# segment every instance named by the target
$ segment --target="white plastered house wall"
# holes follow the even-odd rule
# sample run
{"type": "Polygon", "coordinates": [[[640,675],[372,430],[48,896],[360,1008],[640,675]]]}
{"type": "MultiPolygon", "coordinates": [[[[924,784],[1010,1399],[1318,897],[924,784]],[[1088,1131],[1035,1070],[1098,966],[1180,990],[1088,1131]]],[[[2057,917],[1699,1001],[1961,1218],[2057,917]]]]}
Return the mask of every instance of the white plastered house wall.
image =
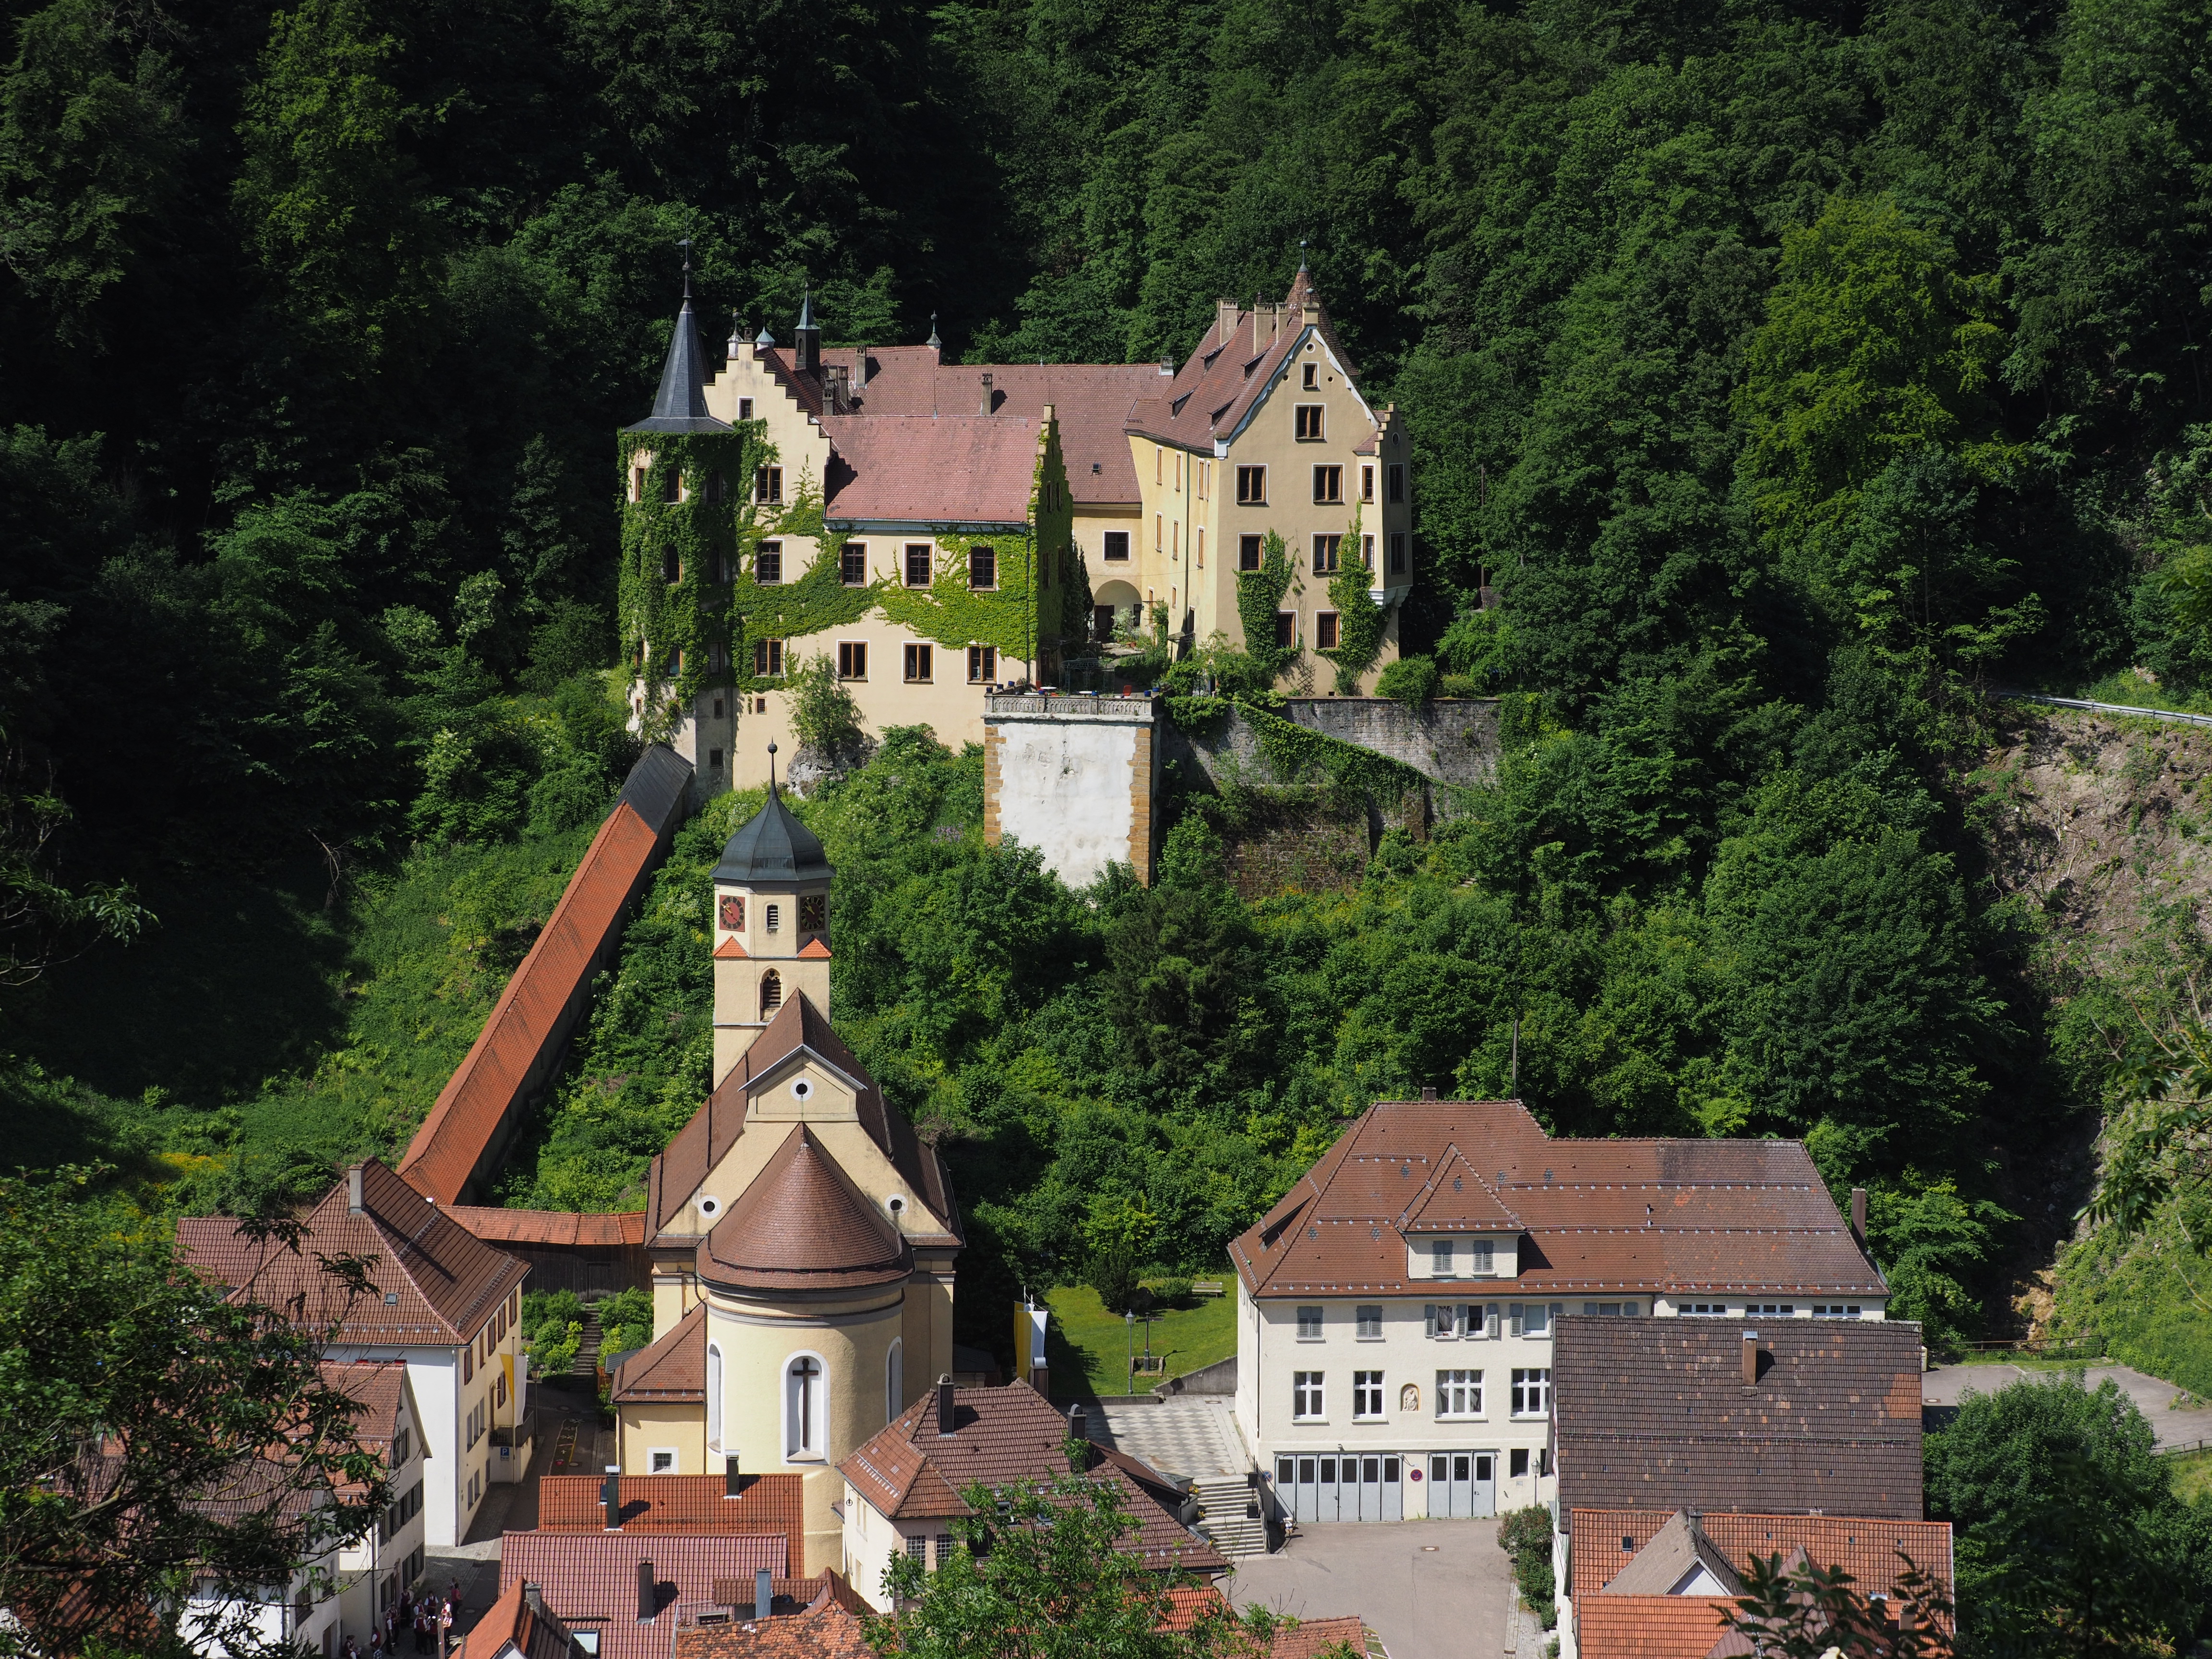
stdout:
{"type": "Polygon", "coordinates": [[[226,1659],[232,1650],[221,1638],[222,1634],[239,1631],[272,1651],[288,1644],[313,1654],[328,1655],[337,1652],[341,1637],[341,1596],[335,1593],[338,1552],[331,1549],[307,1565],[283,1586],[266,1586],[251,1598],[222,1596],[204,1583],[185,1599],[178,1633],[191,1650],[210,1659],[226,1659]]]}
{"type": "Polygon", "coordinates": [[[848,1483],[841,1506],[843,1515],[842,1576],[878,1612],[890,1612],[893,1603],[884,1585],[884,1574],[896,1557],[919,1550],[925,1565],[933,1570],[940,1562],[952,1534],[949,1518],[925,1518],[898,1522],[884,1516],[848,1483]]]}
{"type": "Polygon", "coordinates": [[[398,1595],[404,1595],[414,1577],[411,1568],[416,1552],[427,1548],[423,1510],[428,1469],[425,1443],[410,1382],[403,1382],[397,1422],[399,1434],[404,1437],[407,1456],[386,1469],[392,1502],[360,1540],[340,1549],[336,1565],[341,1581],[339,1640],[351,1634],[365,1654],[372,1625],[380,1619],[391,1580],[398,1578],[398,1595]],[[402,1517],[396,1527],[387,1524],[393,1516],[402,1517]]]}

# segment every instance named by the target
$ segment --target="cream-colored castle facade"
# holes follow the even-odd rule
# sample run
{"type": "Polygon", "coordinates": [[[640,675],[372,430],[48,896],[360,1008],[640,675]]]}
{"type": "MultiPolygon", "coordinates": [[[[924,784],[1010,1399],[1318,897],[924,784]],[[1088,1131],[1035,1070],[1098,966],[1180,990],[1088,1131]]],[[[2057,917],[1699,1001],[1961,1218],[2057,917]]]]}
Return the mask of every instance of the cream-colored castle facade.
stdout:
{"type": "Polygon", "coordinates": [[[838,1465],[952,1368],[953,1261],[963,1243],[962,1223],[942,1162],[886,1102],[874,1080],[831,1031],[828,901],[833,872],[819,843],[772,791],[764,808],[731,837],[712,876],[714,1061],[712,1094],[650,1168],[646,1224],[654,1310],[654,1341],[621,1363],[613,1377],[621,1468],[627,1474],[797,1473],[804,1476],[806,1572],[842,1565],[838,1465]]]}

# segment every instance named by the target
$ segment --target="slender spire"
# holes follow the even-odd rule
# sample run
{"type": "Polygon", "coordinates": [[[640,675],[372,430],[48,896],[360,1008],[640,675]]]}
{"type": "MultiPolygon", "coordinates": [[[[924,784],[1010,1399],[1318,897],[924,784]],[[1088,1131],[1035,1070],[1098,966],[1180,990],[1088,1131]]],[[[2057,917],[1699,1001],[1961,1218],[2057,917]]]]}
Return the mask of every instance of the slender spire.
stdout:
{"type": "Polygon", "coordinates": [[[933,312],[931,315],[932,328],[930,335],[926,343],[933,349],[941,349],[942,344],[938,328],[938,313],[933,312]]]}
{"type": "Polygon", "coordinates": [[[690,239],[679,242],[684,250],[684,295],[671,338],[657,394],[650,416],[626,429],[646,432],[730,431],[731,428],[708,413],[703,390],[707,379],[690,291],[690,239]]]}
{"type": "Polygon", "coordinates": [[[820,331],[815,322],[811,307],[810,284],[803,292],[802,307],[795,330],[793,367],[798,372],[819,373],[820,331]]]}
{"type": "Polygon", "coordinates": [[[737,357],[742,348],[744,339],[744,325],[740,313],[733,307],[732,313],[732,329],[726,348],[726,356],[732,359],[737,357]]]}
{"type": "Polygon", "coordinates": [[[1300,240],[1301,259],[1299,272],[1304,273],[1308,270],[1307,253],[1308,243],[1304,238],[1300,240]]]}
{"type": "Polygon", "coordinates": [[[777,745],[772,739],[768,745],[768,749],[771,774],[771,799],[779,799],[775,773],[775,757],[777,751],[777,745]]]}
{"type": "Polygon", "coordinates": [[[811,330],[816,328],[816,325],[811,308],[811,283],[803,288],[802,307],[797,325],[798,330],[811,330]]]}

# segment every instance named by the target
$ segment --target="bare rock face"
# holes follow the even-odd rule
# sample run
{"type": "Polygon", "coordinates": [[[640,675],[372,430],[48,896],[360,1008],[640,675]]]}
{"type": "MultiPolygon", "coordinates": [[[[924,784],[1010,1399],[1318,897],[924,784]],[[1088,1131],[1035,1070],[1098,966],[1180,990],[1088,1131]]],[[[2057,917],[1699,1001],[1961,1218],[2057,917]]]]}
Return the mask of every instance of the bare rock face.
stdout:
{"type": "Polygon", "coordinates": [[[802,744],[793,757],[786,775],[786,785],[794,797],[805,799],[826,783],[840,779],[869,762],[878,747],[874,738],[862,736],[857,741],[827,749],[811,744],[802,744]]]}

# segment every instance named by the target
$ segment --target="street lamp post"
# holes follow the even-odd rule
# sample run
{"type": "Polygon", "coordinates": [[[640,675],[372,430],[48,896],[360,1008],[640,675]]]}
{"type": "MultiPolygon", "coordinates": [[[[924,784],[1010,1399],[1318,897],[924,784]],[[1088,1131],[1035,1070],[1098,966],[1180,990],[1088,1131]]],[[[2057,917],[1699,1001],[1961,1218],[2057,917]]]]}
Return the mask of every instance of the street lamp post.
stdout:
{"type": "Polygon", "coordinates": [[[1125,1370],[1125,1394],[1133,1393],[1133,1334],[1134,1312],[1125,1311],[1125,1325],[1127,1362],[1125,1370]]]}

